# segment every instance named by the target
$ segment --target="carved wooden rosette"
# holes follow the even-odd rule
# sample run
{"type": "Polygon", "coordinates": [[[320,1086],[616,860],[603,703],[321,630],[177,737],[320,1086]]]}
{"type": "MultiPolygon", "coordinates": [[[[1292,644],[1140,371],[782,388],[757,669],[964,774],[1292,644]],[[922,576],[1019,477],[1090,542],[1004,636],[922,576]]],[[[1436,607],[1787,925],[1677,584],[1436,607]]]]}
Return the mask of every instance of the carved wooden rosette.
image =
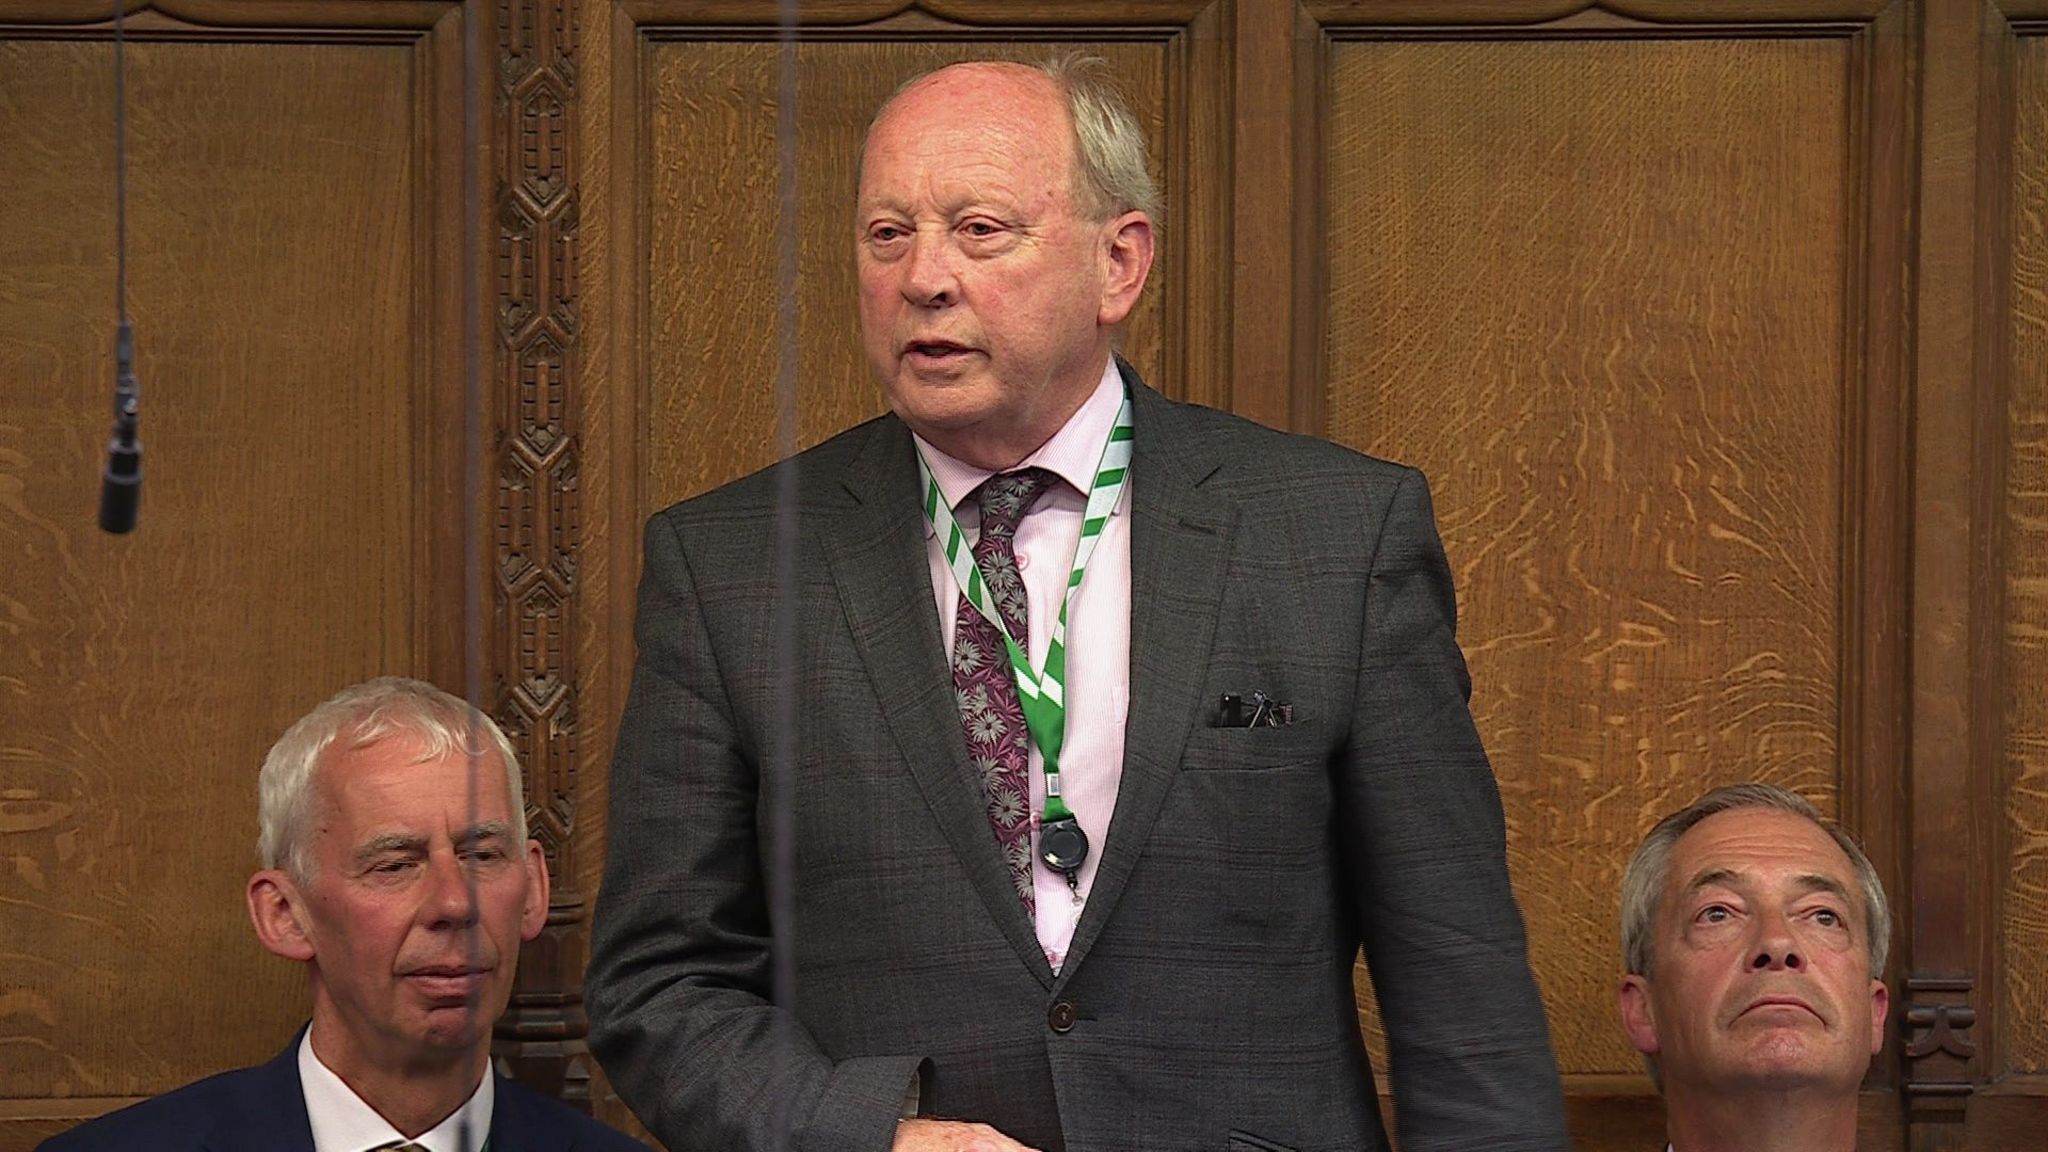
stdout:
{"type": "Polygon", "coordinates": [[[574,177],[575,11],[572,0],[498,0],[495,120],[501,136],[495,185],[497,326],[500,391],[494,605],[501,688],[495,712],[524,763],[531,834],[544,846],[553,883],[546,928],[524,948],[511,1006],[496,1028],[496,1056],[520,1081],[589,1111],[591,1070],[581,986],[587,947],[584,899],[577,890],[571,852],[578,726],[570,639],[580,538],[577,439],[572,406],[579,314],[575,269],[578,210],[574,177]]]}

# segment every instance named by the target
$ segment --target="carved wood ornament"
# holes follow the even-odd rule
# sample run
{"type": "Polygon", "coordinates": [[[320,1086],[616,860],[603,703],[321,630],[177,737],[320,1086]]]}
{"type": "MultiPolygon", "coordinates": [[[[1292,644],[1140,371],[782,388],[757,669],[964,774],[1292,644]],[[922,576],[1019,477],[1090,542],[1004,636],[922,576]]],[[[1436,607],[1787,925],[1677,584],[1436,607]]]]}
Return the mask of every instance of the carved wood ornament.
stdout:
{"type": "Polygon", "coordinates": [[[576,274],[578,211],[575,174],[576,10],[572,0],[498,0],[495,99],[499,168],[494,188],[500,426],[493,592],[501,687],[494,712],[524,762],[531,831],[546,851],[553,882],[547,921],[541,936],[524,947],[512,1002],[496,1029],[496,1056],[517,1079],[589,1111],[591,1069],[581,983],[587,942],[585,901],[576,887],[570,835],[575,814],[576,716],[571,636],[580,539],[578,442],[572,405],[580,311],[576,274]]]}
{"type": "Polygon", "coordinates": [[[1921,1111],[1960,1109],[1973,1090],[1969,1067],[1977,1048],[1967,1033],[1975,1024],[1975,1010],[1968,1002],[1974,986],[1972,979],[1911,977],[1906,980],[1907,1002],[1901,1018],[1905,1041],[1906,1077],[1903,1087],[1908,1108],[1921,1111]]]}

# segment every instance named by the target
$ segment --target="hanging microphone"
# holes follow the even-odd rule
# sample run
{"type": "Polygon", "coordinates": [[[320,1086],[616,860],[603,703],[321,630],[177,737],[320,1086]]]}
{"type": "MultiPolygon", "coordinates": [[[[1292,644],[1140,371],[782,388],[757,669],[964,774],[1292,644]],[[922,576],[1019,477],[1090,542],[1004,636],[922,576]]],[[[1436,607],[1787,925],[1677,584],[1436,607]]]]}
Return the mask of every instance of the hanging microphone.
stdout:
{"type": "Polygon", "coordinates": [[[141,446],[137,437],[139,394],[133,368],[133,342],[131,325],[124,319],[119,324],[116,342],[116,378],[113,433],[109,442],[102,486],[98,520],[101,529],[111,534],[127,534],[136,527],[141,483],[141,446]]]}
{"type": "Polygon", "coordinates": [[[123,18],[126,0],[117,0],[114,13],[116,286],[115,291],[117,307],[116,370],[113,429],[104,470],[98,520],[101,530],[117,535],[130,533],[136,525],[141,483],[141,447],[136,435],[140,396],[133,368],[133,336],[125,305],[125,73],[123,57],[123,18]]]}

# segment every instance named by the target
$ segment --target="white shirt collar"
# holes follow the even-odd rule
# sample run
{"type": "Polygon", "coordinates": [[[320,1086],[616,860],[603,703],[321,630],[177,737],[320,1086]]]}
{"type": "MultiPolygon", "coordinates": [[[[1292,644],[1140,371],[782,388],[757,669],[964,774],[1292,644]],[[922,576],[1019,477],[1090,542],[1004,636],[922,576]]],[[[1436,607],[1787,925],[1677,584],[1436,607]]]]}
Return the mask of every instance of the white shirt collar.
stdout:
{"type": "MultiPolygon", "coordinates": [[[[1123,400],[1123,380],[1113,355],[1106,365],[1096,388],[1085,402],[1052,437],[1018,464],[1017,468],[1042,467],[1058,476],[1077,492],[1086,495],[1094,482],[1096,467],[1123,400]]],[[[994,473],[952,458],[916,433],[912,434],[949,506],[956,508],[994,473]]],[[[934,532],[927,520],[926,535],[934,532]]]]}
{"type": "MultiPolygon", "coordinates": [[[[316,1152],[364,1152],[406,1138],[325,1065],[312,1050],[310,1027],[300,1041],[297,1058],[301,1082],[316,1152]]],[[[469,1100],[434,1128],[411,1141],[433,1152],[475,1152],[487,1139],[494,1108],[494,1076],[487,1072],[469,1100]],[[467,1118],[472,1148],[459,1148],[460,1128],[467,1118]]]]}

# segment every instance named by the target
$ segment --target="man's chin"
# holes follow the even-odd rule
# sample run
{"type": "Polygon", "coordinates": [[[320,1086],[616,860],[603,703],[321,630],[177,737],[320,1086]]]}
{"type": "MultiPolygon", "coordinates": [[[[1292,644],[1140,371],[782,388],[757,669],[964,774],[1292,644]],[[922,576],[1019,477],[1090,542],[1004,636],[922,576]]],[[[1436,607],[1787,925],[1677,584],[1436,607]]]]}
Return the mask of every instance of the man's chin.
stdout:
{"type": "Polygon", "coordinates": [[[417,1033],[425,1044],[435,1049],[454,1050],[471,1046],[488,1036],[495,1021],[505,1011],[507,996],[492,994],[497,990],[487,990],[478,1003],[442,1002],[428,1004],[421,1008],[421,1023],[417,1033]]]}
{"type": "Polygon", "coordinates": [[[1851,1087],[1862,1079],[1862,1070],[1849,1067],[1852,1062],[1828,1044],[1817,1027],[1813,1030],[1775,1029],[1751,1039],[1742,1055],[1739,1078],[1755,1088],[1776,1091],[1811,1089],[1841,1090],[1845,1085],[1851,1087]]]}
{"type": "Polygon", "coordinates": [[[429,1013],[427,1020],[418,1036],[424,1050],[453,1054],[474,1048],[489,1035],[492,1020],[479,1014],[434,1010],[429,1013]]]}
{"type": "Polygon", "coordinates": [[[892,411],[915,431],[928,436],[972,428],[988,419],[995,402],[980,386],[982,379],[977,373],[935,380],[916,377],[901,378],[891,381],[887,397],[892,411]]]}

